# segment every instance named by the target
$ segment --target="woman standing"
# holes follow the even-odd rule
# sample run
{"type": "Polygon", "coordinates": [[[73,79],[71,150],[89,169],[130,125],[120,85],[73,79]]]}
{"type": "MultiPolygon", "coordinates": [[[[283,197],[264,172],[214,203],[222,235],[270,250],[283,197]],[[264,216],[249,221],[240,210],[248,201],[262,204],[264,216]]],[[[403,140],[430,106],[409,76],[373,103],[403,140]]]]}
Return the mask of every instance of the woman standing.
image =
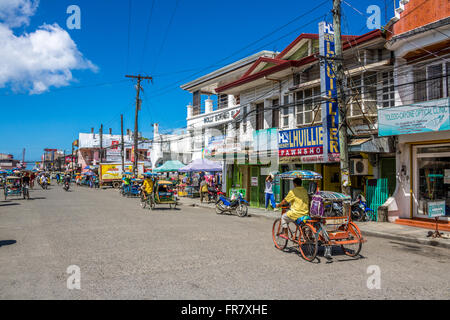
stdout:
{"type": "Polygon", "coordinates": [[[269,199],[271,203],[271,205],[274,211],[277,211],[275,200],[273,192],[273,175],[271,174],[266,178],[265,187],[265,208],[266,212],[268,209],[269,199]]]}

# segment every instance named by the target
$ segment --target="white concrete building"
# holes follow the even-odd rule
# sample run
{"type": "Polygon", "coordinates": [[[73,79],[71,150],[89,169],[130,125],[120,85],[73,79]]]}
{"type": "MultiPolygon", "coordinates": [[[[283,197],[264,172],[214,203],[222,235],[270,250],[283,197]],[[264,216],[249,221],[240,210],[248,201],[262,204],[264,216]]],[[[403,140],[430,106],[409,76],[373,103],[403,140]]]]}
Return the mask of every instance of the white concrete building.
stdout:
{"type": "Polygon", "coordinates": [[[440,1],[430,0],[429,6],[424,7],[420,1],[402,1],[401,9],[388,26],[388,39],[386,47],[395,53],[395,106],[380,113],[380,135],[396,136],[396,160],[397,186],[393,197],[389,202],[389,220],[402,224],[433,227],[433,215],[442,215],[439,219],[450,231],[450,56],[449,47],[450,25],[450,7],[439,8],[440,1]]]}

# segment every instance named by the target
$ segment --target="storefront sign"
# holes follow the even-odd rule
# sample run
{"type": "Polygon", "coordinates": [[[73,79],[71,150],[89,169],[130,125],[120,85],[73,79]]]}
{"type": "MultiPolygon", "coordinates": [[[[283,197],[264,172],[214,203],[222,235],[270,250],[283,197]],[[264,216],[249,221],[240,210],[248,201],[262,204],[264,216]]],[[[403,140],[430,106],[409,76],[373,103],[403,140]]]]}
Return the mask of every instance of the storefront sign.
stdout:
{"type": "Polygon", "coordinates": [[[324,130],[322,126],[313,126],[315,127],[302,128],[290,130],[282,131],[279,132],[279,138],[278,142],[280,163],[291,163],[295,162],[308,163],[315,163],[334,162],[339,161],[339,153],[332,153],[325,157],[323,144],[324,142],[324,130]]]}
{"type": "Polygon", "coordinates": [[[251,186],[253,187],[257,187],[258,185],[258,177],[251,177],[251,186]]]}
{"type": "Polygon", "coordinates": [[[246,189],[231,188],[229,191],[230,194],[230,198],[234,196],[238,197],[239,193],[241,194],[243,198],[246,198],[246,189]]]}
{"type": "Polygon", "coordinates": [[[445,201],[436,201],[432,202],[428,202],[428,216],[431,218],[439,217],[441,216],[445,216],[445,212],[446,208],[445,201]]]}
{"type": "MultiPolygon", "coordinates": [[[[335,154],[339,154],[339,134],[338,130],[339,122],[339,118],[337,98],[337,88],[336,77],[334,71],[333,72],[334,66],[333,60],[325,60],[320,65],[321,92],[330,100],[322,104],[322,115],[323,131],[326,133],[323,138],[323,149],[324,160],[327,162],[334,162],[335,154]]],[[[335,57],[335,53],[334,32],[333,25],[325,22],[319,22],[319,48],[321,56],[331,58],[335,57]]]]}
{"type": "Polygon", "coordinates": [[[204,118],[204,123],[211,123],[218,122],[226,120],[229,120],[234,117],[235,114],[238,113],[239,110],[235,109],[237,110],[231,110],[223,112],[213,115],[205,117],[204,118]]]}
{"type": "Polygon", "coordinates": [[[379,132],[379,136],[387,136],[428,132],[434,132],[446,130],[450,130],[450,98],[428,101],[410,105],[390,108],[383,108],[378,110],[379,132]]]}

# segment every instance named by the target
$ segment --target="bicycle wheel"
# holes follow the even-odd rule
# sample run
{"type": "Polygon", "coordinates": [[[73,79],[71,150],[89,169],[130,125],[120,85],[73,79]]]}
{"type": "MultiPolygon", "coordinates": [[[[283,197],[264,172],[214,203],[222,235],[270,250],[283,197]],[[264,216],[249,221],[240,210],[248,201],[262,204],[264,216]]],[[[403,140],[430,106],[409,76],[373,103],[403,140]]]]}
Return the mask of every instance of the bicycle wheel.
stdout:
{"type": "Polygon", "coordinates": [[[353,257],[357,256],[360,252],[362,247],[362,240],[361,242],[362,237],[360,232],[356,225],[354,223],[350,222],[347,227],[347,230],[349,235],[348,240],[358,240],[357,242],[350,244],[341,245],[341,247],[346,255],[353,257]]]}
{"type": "Polygon", "coordinates": [[[310,226],[306,224],[300,228],[301,232],[300,231],[299,245],[299,249],[304,259],[311,262],[315,259],[318,251],[318,233],[314,232],[310,226]]]}
{"type": "Polygon", "coordinates": [[[288,241],[288,240],[281,237],[280,236],[280,235],[282,231],[281,222],[281,218],[279,218],[275,220],[273,225],[272,236],[275,247],[280,250],[284,250],[286,248],[288,241]]]}

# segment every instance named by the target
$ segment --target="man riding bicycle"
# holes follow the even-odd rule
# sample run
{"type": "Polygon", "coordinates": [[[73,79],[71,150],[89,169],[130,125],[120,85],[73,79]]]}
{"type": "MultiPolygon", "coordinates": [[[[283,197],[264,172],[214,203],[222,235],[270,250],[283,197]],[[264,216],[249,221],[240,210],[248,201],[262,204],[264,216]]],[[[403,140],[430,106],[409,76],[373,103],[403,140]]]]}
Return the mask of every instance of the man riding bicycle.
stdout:
{"type": "MultiPolygon", "coordinates": [[[[282,215],[281,221],[281,225],[283,229],[279,237],[289,240],[288,233],[288,224],[292,222],[293,223],[302,222],[306,221],[310,219],[309,214],[309,198],[308,193],[306,189],[302,187],[302,180],[299,178],[295,178],[293,181],[294,185],[294,189],[291,190],[286,197],[277,207],[287,206],[289,204],[291,205],[290,209],[287,213],[282,215]]],[[[325,250],[324,257],[331,260],[331,247],[326,245],[325,250]]]]}
{"type": "Polygon", "coordinates": [[[152,198],[154,183],[151,177],[147,175],[141,187],[141,189],[143,192],[144,200],[147,201],[147,197],[150,196],[150,201],[153,202],[153,196],[152,198]]]}
{"type": "Polygon", "coordinates": [[[280,237],[288,239],[288,224],[291,222],[295,223],[300,218],[302,222],[309,218],[309,197],[306,189],[302,187],[302,180],[299,178],[295,178],[293,181],[294,185],[294,189],[290,190],[287,196],[280,203],[276,205],[277,208],[289,205],[290,203],[290,209],[287,213],[282,215],[281,225],[283,229],[280,237]]]}

